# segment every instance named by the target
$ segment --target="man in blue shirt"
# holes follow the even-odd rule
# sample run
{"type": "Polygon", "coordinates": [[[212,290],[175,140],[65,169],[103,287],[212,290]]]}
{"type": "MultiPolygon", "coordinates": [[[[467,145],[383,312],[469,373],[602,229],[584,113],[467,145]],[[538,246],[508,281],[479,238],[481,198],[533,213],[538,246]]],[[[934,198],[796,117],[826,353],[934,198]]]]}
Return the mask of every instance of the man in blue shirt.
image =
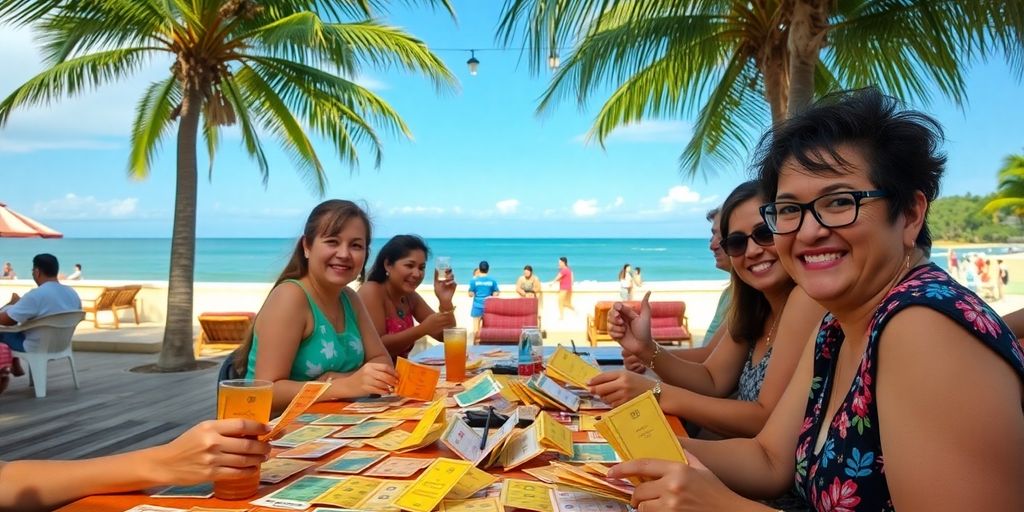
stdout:
{"type": "Polygon", "coordinates": [[[471,279],[468,286],[469,292],[469,296],[473,298],[471,313],[474,323],[474,337],[479,334],[486,298],[499,295],[499,289],[497,281],[488,276],[489,264],[487,261],[481,261],[478,267],[479,273],[471,279]]]}

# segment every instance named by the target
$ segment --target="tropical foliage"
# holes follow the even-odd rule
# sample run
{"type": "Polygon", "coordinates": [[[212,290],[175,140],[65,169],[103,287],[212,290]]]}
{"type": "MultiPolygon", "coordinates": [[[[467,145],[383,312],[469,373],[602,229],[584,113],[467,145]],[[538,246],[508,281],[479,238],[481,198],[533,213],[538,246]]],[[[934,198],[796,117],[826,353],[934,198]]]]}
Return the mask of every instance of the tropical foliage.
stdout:
{"type": "Polygon", "coordinates": [[[999,171],[997,192],[994,198],[986,204],[984,209],[985,213],[1007,212],[1019,217],[1024,216],[1024,155],[1011,155],[1006,157],[1003,168],[999,171]]]}
{"type": "MultiPolygon", "coordinates": [[[[200,129],[212,167],[224,126],[237,125],[244,146],[265,184],[270,171],[263,140],[274,139],[290,157],[301,176],[315,192],[323,194],[327,179],[324,163],[313,142],[323,138],[337,153],[341,161],[356,165],[361,147],[369,150],[378,165],[381,158],[381,132],[409,136],[408,126],[382,98],[353,81],[362,69],[396,67],[424,75],[440,89],[454,84],[453,75],[420,39],[375,20],[385,3],[378,0],[0,0],[0,23],[32,27],[39,36],[48,68],[15,90],[0,103],[0,127],[5,124],[16,109],[51,102],[131,76],[152,59],[165,59],[170,66],[169,76],[150,85],[137,104],[127,172],[134,177],[147,177],[160,144],[177,125],[177,177],[166,329],[158,365],[165,370],[192,366],[192,285],[194,269],[197,179],[197,142],[200,129]]],[[[454,15],[447,0],[423,0],[425,4],[442,6],[454,15]]]]}
{"type": "Polygon", "coordinates": [[[974,243],[1020,241],[1024,238],[1024,225],[1019,217],[1009,217],[995,216],[982,210],[991,200],[995,195],[980,196],[967,194],[963,196],[951,196],[938,199],[931,204],[928,215],[928,224],[933,239],[938,240],[974,243]]]}
{"type": "Polygon", "coordinates": [[[744,163],[754,140],[768,126],[809,105],[813,98],[832,90],[876,85],[895,96],[928,102],[935,92],[961,105],[965,100],[964,68],[971,58],[1001,52],[1008,57],[1019,73],[1024,75],[1024,2],[1001,0],[688,0],[506,0],[497,36],[508,45],[523,41],[534,73],[562,46],[573,50],[554,75],[536,110],[543,114],[562,100],[571,97],[581,106],[612,88],[593,124],[589,137],[602,144],[615,128],[653,118],[696,117],[693,136],[680,157],[680,170],[690,175],[744,163]]]}

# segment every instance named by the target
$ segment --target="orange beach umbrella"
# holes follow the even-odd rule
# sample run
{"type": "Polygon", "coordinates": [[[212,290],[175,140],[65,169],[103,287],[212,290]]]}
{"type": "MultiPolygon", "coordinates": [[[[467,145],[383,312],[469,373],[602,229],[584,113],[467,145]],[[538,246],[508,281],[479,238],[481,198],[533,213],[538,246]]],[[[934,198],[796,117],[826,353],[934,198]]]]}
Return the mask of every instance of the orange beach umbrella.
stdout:
{"type": "Polygon", "coordinates": [[[63,238],[62,233],[56,231],[36,221],[9,209],[4,202],[0,202],[0,237],[25,238],[39,237],[44,238],[63,238]]]}

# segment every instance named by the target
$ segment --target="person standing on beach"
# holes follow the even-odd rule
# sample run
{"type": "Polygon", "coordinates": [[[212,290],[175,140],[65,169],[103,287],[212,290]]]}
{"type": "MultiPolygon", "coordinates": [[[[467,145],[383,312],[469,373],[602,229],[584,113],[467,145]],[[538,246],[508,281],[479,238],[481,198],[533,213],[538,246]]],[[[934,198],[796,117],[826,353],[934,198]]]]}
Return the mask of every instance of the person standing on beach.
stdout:
{"type": "Polygon", "coordinates": [[[11,280],[16,279],[17,276],[13,269],[11,262],[5,262],[3,268],[1,273],[0,271],[0,279],[11,280]]]}
{"type": "Polygon", "coordinates": [[[947,268],[949,269],[949,273],[955,278],[959,278],[958,256],[954,250],[950,248],[947,255],[947,268]]]}
{"type": "Polygon", "coordinates": [[[469,295],[473,300],[471,314],[474,324],[474,337],[478,336],[481,324],[486,299],[493,296],[498,296],[499,290],[497,281],[488,276],[489,268],[489,263],[486,261],[481,261],[477,268],[479,272],[469,281],[469,295]]]}
{"type": "Polygon", "coordinates": [[[329,382],[330,386],[319,400],[326,401],[389,394],[397,384],[397,376],[391,359],[359,295],[348,285],[364,272],[371,232],[371,224],[366,213],[352,201],[333,199],[321,203],[312,210],[290,258],[257,316],[251,336],[235,351],[232,361],[243,378],[273,381],[273,414],[280,413],[307,381],[329,382]]]}
{"type": "Polygon", "coordinates": [[[82,280],[82,265],[77,263],[74,265],[75,269],[71,274],[66,277],[67,280],[82,280]]]}
{"type": "Polygon", "coordinates": [[[626,263],[620,271],[618,277],[620,288],[620,299],[624,301],[632,300],[633,281],[633,277],[630,264],[626,263]]]}
{"type": "Polygon", "coordinates": [[[633,275],[632,279],[633,283],[633,287],[632,291],[634,295],[642,293],[643,289],[643,279],[641,273],[641,267],[635,267],[633,270],[633,275]]]}
{"type": "Polygon", "coordinates": [[[575,313],[575,309],[572,305],[572,298],[573,274],[572,269],[568,266],[567,257],[563,256],[558,260],[559,272],[551,282],[559,284],[559,304],[559,320],[564,319],[564,310],[567,308],[575,313]]]}

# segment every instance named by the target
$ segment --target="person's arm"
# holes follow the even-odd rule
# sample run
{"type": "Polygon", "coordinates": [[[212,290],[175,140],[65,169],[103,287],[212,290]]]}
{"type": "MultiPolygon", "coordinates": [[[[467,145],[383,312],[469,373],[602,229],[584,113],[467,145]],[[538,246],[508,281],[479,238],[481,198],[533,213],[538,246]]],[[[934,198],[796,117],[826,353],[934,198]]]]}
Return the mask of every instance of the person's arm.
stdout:
{"type": "Polygon", "coordinates": [[[28,291],[23,297],[14,292],[9,302],[0,313],[0,325],[9,326],[18,324],[39,316],[40,309],[38,302],[38,295],[34,293],[38,288],[28,291]]]}
{"type": "Polygon", "coordinates": [[[886,325],[879,342],[876,394],[880,438],[884,452],[886,477],[895,508],[902,510],[1024,510],[1024,416],[1022,412],[1022,381],[1007,362],[951,319],[928,308],[911,307],[896,314],[886,325]]]}
{"type": "Polygon", "coordinates": [[[412,339],[412,343],[424,336],[429,335],[438,341],[443,342],[443,333],[444,329],[456,326],[456,320],[454,314],[454,306],[449,302],[447,308],[443,303],[439,306],[442,311],[435,312],[418,294],[413,294],[412,299],[414,316],[419,324],[414,328],[418,328],[416,332],[417,336],[412,339]]]}
{"type": "Polygon", "coordinates": [[[409,296],[411,302],[410,307],[416,320],[420,323],[398,333],[386,334],[386,317],[383,285],[371,282],[366,282],[359,288],[358,294],[368,314],[369,322],[374,328],[389,354],[396,357],[400,354],[408,352],[417,340],[424,336],[430,335],[441,341],[441,333],[446,324],[442,321],[451,316],[454,325],[454,316],[450,313],[439,319],[430,320],[431,315],[438,315],[416,293],[409,296]]]}
{"type": "Polygon", "coordinates": [[[495,279],[493,288],[490,296],[495,297],[499,295],[500,293],[500,289],[496,280],[495,279]]]}
{"type": "Polygon", "coordinates": [[[1024,308],[1007,314],[1002,317],[1003,321],[1007,324],[1016,337],[1020,338],[1024,337],[1024,308]]]}
{"type": "Polygon", "coordinates": [[[0,325],[7,326],[12,326],[18,323],[12,319],[7,313],[6,311],[0,311],[0,325]]]}
{"type": "Polygon", "coordinates": [[[19,461],[0,463],[0,510],[48,510],[89,495],[132,491],[160,485],[188,485],[217,480],[241,478],[255,474],[270,452],[270,445],[250,438],[266,433],[269,429],[263,424],[248,419],[207,420],[187,431],[176,439],[164,445],[116,455],[85,460],[19,461]]]}
{"type": "MultiPolygon", "coordinates": [[[[364,364],[375,363],[382,364],[393,370],[393,365],[390,357],[370,319],[366,309],[356,292],[348,287],[344,287],[343,292],[347,297],[351,305],[352,309],[357,314],[357,323],[363,343],[364,351],[364,364]]],[[[397,382],[389,384],[393,386],[397,382]]]]}

